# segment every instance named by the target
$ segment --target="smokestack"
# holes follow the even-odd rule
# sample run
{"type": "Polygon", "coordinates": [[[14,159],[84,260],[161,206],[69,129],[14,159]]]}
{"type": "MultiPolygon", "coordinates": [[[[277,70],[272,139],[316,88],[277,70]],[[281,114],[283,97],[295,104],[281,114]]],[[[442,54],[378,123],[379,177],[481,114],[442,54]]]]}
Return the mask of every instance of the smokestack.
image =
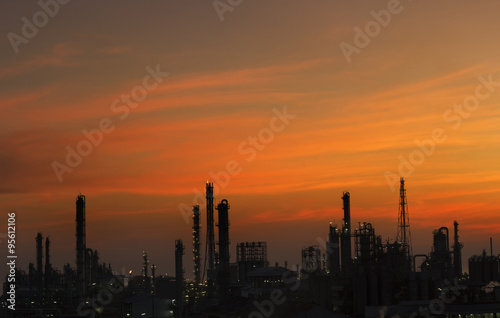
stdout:
{"type": "Polygon", "coordinates": [[[42,241],[43,239],[41,233],[37,233],[36,240],[36,249],[37,269],[37,286],[39,295],[43,294],[42,293],[43,283],[43,272],[42,263],[43,265],[42,256],[43,258],[42,249],[42,241]]]}
{"type": "Polygon", "coordinates": [[[215,286],[214,281],[216,277],[215,265],[217,257],[215,247],[215,240],[214,217],[214,206],[213,183],[206,182],[206,206],[207,220],[206,241],[205,258],[205,262],[203,276],[204,277],[205,273],[205,269],[207,269],[206,273],[207,275],[207,293],[208,297],[214,297],[214,292],[215,286]],[[207,260],[208,262],[208,270],[207,267],[207,260]]]}
{"type": "Polygon", "coordinates": [[[86,236],[85,203],[85,196],[80,194],[77,198],[76,203],[76,250],[77,280],[77,293],[79,301],[85,300],[87,294],[86,291],[86,277],[85,273],[86,269],[86,236]]]}
{"type": "Polygon", "coordinates": [[[454,240],[453,257],[454,271],[455,277],[461,277],[462,275],[462,264],[461,251],[462,245],[459,241],[458,230],[458,225],[459,225],[457,221],[454,221],[454,240]]]}
{"type": "Polygon", "coordinates": [[[218,212],[219,242],[219,262],[218,279],[220,291],[220,298],[224,300],[229,298],[229,286],[230,274],[229,265],[230,261],[229,246],[229,219],[228,214],[229,206],[228,202],[225,198],[217,207],[218,212]]]}
{"type": "Polygon", "coordinates": [[[182,258],[184,254],[184,246],[181,239],[175,240],[175,260],[176,282],[176,317],[179,318],[183,317],[183,291],[184,279],[183,275],[184,271],[183,272],[182,258]]]}
{"type": "Polygon", "coordinates": [[[213,183],[207,182],[206,187],[206,199],[207,221],[207,233],[208,257],[207,255],[208,261],[208,268],[211,270],[215,269],[215,242],[214,219],[214,206],[213,202],[214,198],[213,191],[213,183]]]}
{"type": "Polygon", "coordinates": [[[50,281],[51,268],[50,257],[50,241],[48,237],[47,236],[45,243],[45,288],[48,289],[50,281]]]}
{"type": "Polygon", "coordinates": [[[351,249],[352,251],[351,242],[351,227],[350,222],[351,224],[350,213],[350,192],[344,192],[342,197],[343,203],[344,217],[342,230],[341,237],[341,260],[342,270],[346,275],[350,271],[351,257],[351,249]]]}
{"type": "Polygon", "coordinates": [[[493,257],[493,248],[492,243],[493,245],[492,241],[492,237],[490,237],[490,256],[493,257]]]}
{"type": "Polygon", "coordinates": [[[195,282],[197,286],[201,283],[201,274],[200,269],[201,265],[200,252],[200,216],[199,205],[194,205],[193,208],[193,251],[194,271],[195,282]]]}
{"type": "Polygon", "coordinates": [[[46,238],[45,247],[45,266],[46,270],[51,267],[50,260],[50,241],[48,237],[46,238]]]}
{"type": "Polygon", "coordinates": [[[147,253],[143,251],[143,263],[144,281],[144,290],[145,294],[150,294],[151,292],[150,283],[150,279],[148,275],[148,266],[149,262],[148,258],[147,253]]]}

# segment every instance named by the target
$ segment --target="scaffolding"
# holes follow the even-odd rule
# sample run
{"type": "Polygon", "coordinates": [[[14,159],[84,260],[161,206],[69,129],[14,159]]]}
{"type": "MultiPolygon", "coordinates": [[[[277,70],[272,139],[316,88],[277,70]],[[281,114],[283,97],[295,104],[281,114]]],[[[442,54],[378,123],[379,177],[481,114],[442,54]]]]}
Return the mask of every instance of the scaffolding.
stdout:
{"type": "Polygon", "coordinates": [[[376,238],[374,229],[371,223],[363,222],[358,224],[358,228],[356,228],[354,233],[355,247],[355,251],[356,259],[362,262],[370,260],[374,254],[374,252],[376,249],[376,238]]]}
{"type": "Polygon", "coordinates": [[[247,274],[251,271],[260,268],[269,266],[269,262],[267,256],[267,242],[241,242],[237,244],[237,253],[238,273],[238,277],[239,281],[248,281],[247,274]]]}
{"type": "Polygon", "coordinates": [[[253,261],[257,261],[264,262],[268,265],[267,252],[267,242],[242,242],[237,244],[237,262],[253,261]]]}
{"type": "Polygon", "coordinates": [[[317,245],[307,247],[303,248],[301,253],[302,257],[302,272],[311,273],[320,271],[322,269],[321,264],[322,266],[321,257],[321,251],[319,246],[317,245]]]}

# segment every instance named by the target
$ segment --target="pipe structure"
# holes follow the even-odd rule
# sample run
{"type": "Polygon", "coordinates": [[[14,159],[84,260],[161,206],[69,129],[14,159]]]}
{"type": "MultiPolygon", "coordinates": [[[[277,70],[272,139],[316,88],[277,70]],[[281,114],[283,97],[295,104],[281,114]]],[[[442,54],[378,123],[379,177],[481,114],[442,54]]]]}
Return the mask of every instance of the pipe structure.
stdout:
{"type": "Polygon", "coordinates": [[[442,233],[443,230],[447,231],[446,232],[446,251],[448,252],[450,251],[449,244],[449,231],[447,227],[441,227],[438,231],[442,233]]]}

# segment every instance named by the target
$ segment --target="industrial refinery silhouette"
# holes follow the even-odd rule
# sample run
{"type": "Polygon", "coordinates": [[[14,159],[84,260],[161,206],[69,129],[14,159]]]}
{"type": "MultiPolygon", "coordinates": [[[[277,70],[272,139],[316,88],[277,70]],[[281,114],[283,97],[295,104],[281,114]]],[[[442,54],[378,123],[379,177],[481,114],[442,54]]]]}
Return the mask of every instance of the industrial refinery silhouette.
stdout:
{"type": "Polygon", "coordinates": [[[10,283],[4,279],[1,316],[24,317],[240,317],[391,317],[477,317],[496,317],[500,310],[499,257],[485,251],[468,259],[468,274],[462,270],[462,243],[459,239],[459,223],[454,220],[451,238],[449,228],[444,226],[432,232],[433,242],[431,250],[428,254],[413,254],[405,180],[400,178],[398,224],[394,241],[383,241],[370,222],[361,222],[356,226],[351,225],[350,192],[345,192],[340,196],[343,210],[342,224],[325,224],[324,234],[328,234],[327,242],[318,240],[318,245],[308,246],[296,251],[301,254],[302,263],[293,268],[286,264],[270,264],[268,260],[268,242],[259,241],[258,233],[255,241],[230,243],[230,204],[226,198],[216,202],[213,184],[206,182],[206,221],[204,242],[200,223],[203,215],[200,205],[194,205],[192,212],[192,255],[185,255],[186,243],[179,239],[175,241],[175,277],[156,275],[156,265],[150,265],[147,253],[143,253],[143,272],[136,276],[114,270],[110,264],[101,263],[99,252],[86,246],[86,197],[81,194],[76,197],[76,265],[66,264],[62,271],[54,268],[51,263],[50,239],[35,233],[36,263],[30,263],[26,271],[16,267],[16,311],[7,309],[10,283]],[[186,277],[183,265],[188,260],[194,264],[193,276],[186,277]],[[231,261],[231,250],[235,251],[236,258],[231,261]]]}

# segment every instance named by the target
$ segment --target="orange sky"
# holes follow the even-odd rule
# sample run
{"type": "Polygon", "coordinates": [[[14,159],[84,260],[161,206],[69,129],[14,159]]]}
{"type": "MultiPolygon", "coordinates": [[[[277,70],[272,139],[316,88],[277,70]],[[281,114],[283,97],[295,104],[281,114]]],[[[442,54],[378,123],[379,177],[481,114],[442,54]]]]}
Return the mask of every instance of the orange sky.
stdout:
{"type": "MultiPolygon", "coordinates": [[[[341,193],[350,190],[353,222],[370,221],[383,239],[395,238],[399,194],[386,182],[385,172],[397,174],[401,156],[406,159],[418,148],[414,141],[432,138],[432,130],[442,129],[447,138],[406,177],[414,252],[429,253],[432,230],[459,222],[465,258],[488,247],[490,235],[496,243],[499,237],[500,149],[500,86],[496,88],[454,128],[455,121],[446,121],[442,115],[475,94],[481,77],[500,82],[500,45],[497,40],[499,2],[493,1],[458,2],[401,1],[401,11],[347,63],[339,44],[343,42],[354,45],[355,27],[363,28],[375,18],[369,13],[387,9],[389,1],[314,1],[246,1],[224,14],[222,22],[210,1],[190,4],[169,1],[138,4],[132,1],[74,2],[60,6],[58,12],[27,43],[19,44],[16,53],[8,38],[11,32],[22,36],[23,15],[30,19],[41,9],[36,2],[6,2],[0,4],[2,32],[0,70],[0,204],[5,225],[8,211],[17,210],[18,256],[24,270],[35,257],[35,238],[37,231],[51,237],[55,267],[61,268],[65,262],[74,263],[75,199],[79,192],[87,196],[87,246],[99,250],[102,260],[120,271],[124,267],[140,271],[141,253],[145,249],[160,273],[173,273],[174,239],[182,238],[186,246],[186,272],[191,275],[191,228],[184,220],[179,204],[192,205],[195,188],[204,193],[204,183],[233,160],[242,168],[216,196],[216,203],[226,197],[230,204],[232,255],[234,261],[234,244],[241,241],[268,241],[270,262],[298,263],[301,247],[317,243],[318,235],[326,238],[329,221],[342,222],[341,193]],[[55,161],[64,164],[68,146],[74,149],[85,137],[81,130],[92,131],[106,117],[115,127],[72,171],[64,174],[60,183],[52,166],[55,161]],[[112,107],[113,102],[142,84],[148,66],[154,69],[158,64],[161,71],[170,73],[123,119],[112,107]],[[251,161],[242,143],[268,128],[276,110],[285,108],[294,116],[251,161]]],[[[205,217],[204,202],[200,201],[203,221],[205,217]]]]}

